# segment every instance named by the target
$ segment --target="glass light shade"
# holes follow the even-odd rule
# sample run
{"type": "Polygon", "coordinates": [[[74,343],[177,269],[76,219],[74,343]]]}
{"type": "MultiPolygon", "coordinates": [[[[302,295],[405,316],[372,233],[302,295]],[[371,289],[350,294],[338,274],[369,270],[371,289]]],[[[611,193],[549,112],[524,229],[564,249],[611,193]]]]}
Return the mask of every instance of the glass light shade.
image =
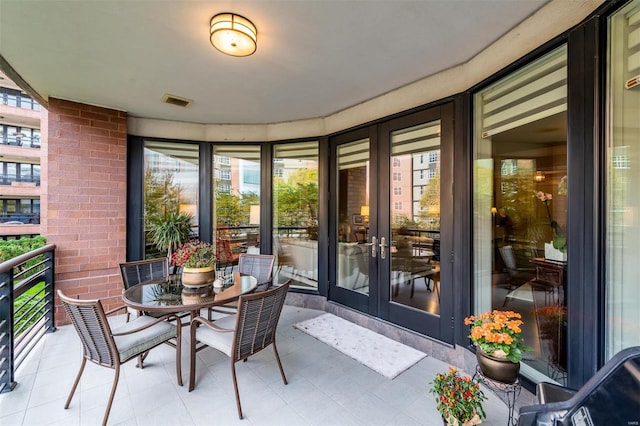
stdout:
{"type": "Polygon", "coordinates": [[[230,13],[221,13],[212,17],[210,23],[210,41],[215,48],[223,53],[233,56],[248,56],[254,53],[257,47],[257,30],[254,24],[250,21],[242,16],[230,13]]]}
{"type": "Polygon", "coordinates": [[[363,205],[362,207],[361,205],[360,214],[363,216],[369,216],[369,206],[367,205],[363,205]]]}

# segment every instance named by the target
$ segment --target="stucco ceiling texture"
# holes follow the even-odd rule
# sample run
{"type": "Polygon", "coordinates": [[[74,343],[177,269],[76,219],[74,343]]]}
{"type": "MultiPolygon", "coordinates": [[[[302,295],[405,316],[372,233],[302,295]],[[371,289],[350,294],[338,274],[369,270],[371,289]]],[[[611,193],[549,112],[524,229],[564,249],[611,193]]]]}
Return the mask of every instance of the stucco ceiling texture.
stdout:
{"type": "Polygon", "coordinates": [[[48,0],[0,0],[0,53],[16,72],[39,94],[122,110],[135,117],[201,123],[234,124],[266,124],[325,117],[469,60],[545,4],[546,0],[270,0],[257,1],[129,0],[70,1],[48,0]],[[242,58],[227,56],[214,49],[209,42],[209,20],[218,12],[234,12],[251,19],[258,29],[258,48],[254,55],[242,58]],[[194,100],[187,109],[160,102],[165,93],[194,100]]]}

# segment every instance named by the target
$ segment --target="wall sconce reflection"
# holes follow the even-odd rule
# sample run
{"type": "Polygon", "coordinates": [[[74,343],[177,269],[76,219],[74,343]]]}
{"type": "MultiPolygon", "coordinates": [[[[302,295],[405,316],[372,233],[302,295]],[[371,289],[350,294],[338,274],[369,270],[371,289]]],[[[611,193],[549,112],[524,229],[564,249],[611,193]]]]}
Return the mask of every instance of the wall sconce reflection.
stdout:
{"type": "Polygon", "coordinates": [[[546,178],[545,174],[541,171],[536,171],[534,177],[534,181],[537,183],[545,182],[546,178]]]}

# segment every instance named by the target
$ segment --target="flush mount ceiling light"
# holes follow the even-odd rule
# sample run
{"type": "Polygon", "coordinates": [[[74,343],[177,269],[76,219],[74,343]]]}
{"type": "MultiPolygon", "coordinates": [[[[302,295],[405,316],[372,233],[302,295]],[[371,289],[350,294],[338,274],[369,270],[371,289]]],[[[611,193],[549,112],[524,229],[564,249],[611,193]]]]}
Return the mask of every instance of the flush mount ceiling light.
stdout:
{"type": "Polygon", "coordinates": [[[212,17],[210,23],[210,41],[215,48],[223,53],[233,56],[248,56],[256,52],[257,32],[255,25],[246,18],[236,14],[230,13],[220,13],[212,17]]]}

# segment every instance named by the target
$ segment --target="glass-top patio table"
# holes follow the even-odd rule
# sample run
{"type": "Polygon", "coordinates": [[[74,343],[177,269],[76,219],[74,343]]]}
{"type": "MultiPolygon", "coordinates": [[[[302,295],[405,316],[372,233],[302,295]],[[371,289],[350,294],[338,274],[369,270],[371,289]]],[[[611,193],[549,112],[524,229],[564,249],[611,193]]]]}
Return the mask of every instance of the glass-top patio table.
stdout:
{"type": "Polygon", "coordinates": [[[201,309],[206,309],[216,306],[223,305],[236,300],[242,295],[254,291],[257,287],[257,281],[255,277],[240,274],[235,271],[231,285],[220,288],[214,288],[212,284],[201,287],[186,287],[181,284],[179,275],[172,275],[164,279],[141,283],[133,286],[123,292],[123,301],[128,306],[143,312],[168,313],[191,312],[191,318],[198,316],[201,309]]]}

